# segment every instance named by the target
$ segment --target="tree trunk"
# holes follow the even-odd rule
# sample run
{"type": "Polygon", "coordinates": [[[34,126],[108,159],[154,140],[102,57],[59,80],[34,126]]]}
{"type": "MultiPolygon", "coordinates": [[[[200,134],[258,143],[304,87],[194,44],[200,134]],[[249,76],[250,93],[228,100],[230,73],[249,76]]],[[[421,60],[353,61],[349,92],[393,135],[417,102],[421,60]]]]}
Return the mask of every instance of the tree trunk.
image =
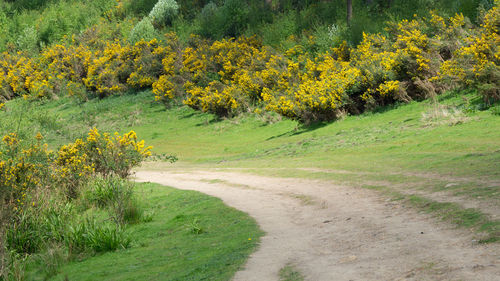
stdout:
{"type": "Polygon", "coordinates": [[[352,0],[346,0],[347,2],[347,24],[350,25],[352,17],[352,0]]]}

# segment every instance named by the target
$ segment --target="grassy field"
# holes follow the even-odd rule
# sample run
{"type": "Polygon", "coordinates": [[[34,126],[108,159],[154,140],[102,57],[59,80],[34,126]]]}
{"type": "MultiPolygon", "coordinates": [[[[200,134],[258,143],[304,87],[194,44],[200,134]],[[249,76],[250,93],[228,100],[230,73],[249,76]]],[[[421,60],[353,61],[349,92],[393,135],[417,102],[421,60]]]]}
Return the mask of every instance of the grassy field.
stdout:
{"type": "Polygon", "coordinates": [[[414,206],[460,226],[487,233],[483,241],[497,241],[499,236],[500,223],[488,210],[498,210],[500,198],[500,124],[499,105],[485,109],[473,94],[451,93],[441,96],[437,100],[398,105],[357,116],[348,116],[333,123],[304,126],[289,120],[280,120],[278,116],[247,114],[236,118],[219,120],[208,114],[198,112],[184,106],[167,109],[162,105],[152,102],[153,96],[149,90],[139,93],[94,100],[81,104],[68,98],[37,104],[18,100],[7,103],[7,111],[0,115],[3,121],[0,127],[1,132],[22,128],[19,133],[32,134],[40,130],[49,142],[56,146],[76,137],[84,136],[87,130],[95,126],[102,130],[125,132],[132,129],[153,146],[156,153],[174,154],[181,160],[174,165],[148,164],[146,168],[192,169],[207,168],[240,168],[247,172],[271,176],[311,178],[331,181],[342,184],[379,190],[393,199],[406,200],[410,206],[414,206]]]}
{"type": "MultiPolygon", "coordinates": [[[[230,280],[235,272],[241,267],[250,253],[254,251],[262,234],[255,221],[246,214],[226,206],[218,199],[196,192],[179,190],[154,184],[138,184],[136,188],[144,209],[153,214],[151,222],[136,224],[128,227],[126,232],[133,242],[130,248],[102,254],[89,258],[64,264],[58,269],[59,273],[49,280],[230,280]]],[[[36,257],[29,267],[27,280],[47,280],[46,267],[36,263],[36,257]]]]}

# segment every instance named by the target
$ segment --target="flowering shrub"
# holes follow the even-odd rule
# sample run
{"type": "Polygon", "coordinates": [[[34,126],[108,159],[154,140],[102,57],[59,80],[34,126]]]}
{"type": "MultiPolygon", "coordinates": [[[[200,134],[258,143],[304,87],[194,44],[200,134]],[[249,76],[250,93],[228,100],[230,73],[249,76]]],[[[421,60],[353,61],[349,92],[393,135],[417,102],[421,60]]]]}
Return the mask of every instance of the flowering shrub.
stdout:
{"type": "MultiPolygon", "coordinates": [[[[1,260],[5,262],[4,249],[11,253],[25,256],[42,252],[50,246],[57,245],[66,249],[69,255],[75,254],[110,251],[129,246],[130,240],[124,233],[122,224],[137,222],[142,216],[142,210],[137,206],[131,184],[122,177],[128,176],[131,168],[139,164],[145,157],[149,156],[151,147],[145,147],[144,141],[138,141],[135,132],[130,132],[121,136],[117,133],[112,136],[106,133],[99,133],[97,129],[92,129],[86,139],[79,139],[72,143],[60,147],[59,151],[51,151],[43,141],[43,136],[39,133],[31,140],[24,140],[14,133],[6,135],[0,141],[0,234],[2,245],[1,260]],[[103,221],[88,214],[82,216],[77,213],[90,207],[91,202],[82,194],[94,194],[96,185],[94,178],[99,178],[99,184],[104,185],[110,193],[111,197],[106,198],[106,206],[109,210],[110,220],[103,221]]],[[[1,277],[8,275],[9,267],[6,273],[2,270],[1,277]]]]}
{"type": "Polygon", "coordinates": [[[79,139],[72,143],[63,146],[56,152],[48,150],[47,145],[42,143],[43,138],[42,134],[37,134],[33,143],[28,143],[19,139],[17,135],[13,133],[4,136],[0,145],[0,182],[1,200],[17,209],[24,205],[28,194],[49,186],[62,188],[66,196],[74,198],[78,195],[78,188],[89,179],[91,175],[98,173],[104,176],[115,174],[122,177],[127,177],[131,169],[151,154],[151,147],[146,147],[143,141],[138,141],[136,134],[132,131],[121,136],[116,133],[112,136],[107,133],[100,134],[97,129],[91,129],[86,140],[79,139]]]}
{"type": "MultiPolygon", "coordinates": [[[[168,104],[173,98],[184,97],[184,103],[193,108],[223,116],[231,116],[244,111],[252,111],[255,105],[288,117],[306,122],[332,120],[345,113],[357,114],[365,110],[399,101],[405,102],[434,96],[447,89],[458,86],[477,88],[487,102],[500,99],[499,34],[498,35],[500,1],[496,1],[495,6],[483,15],[481,27],[473,28],[465,17],[459,14],[446,19],[432,12],[428,18],[417,18],[389,23],[384,34],[363,34],[363,39],[357,47],[350,47],[345,43],[320,54],[315,37],[309,37],[302,45],[296,44],[282,54],[262,45],[255,37],[243,37],[209,41],[196,36],[191,37],[186,47],[182,47],[174,32],[166,34],[163,41],[134,39],[133,44],[116,41],[88,42],[84,40],[69,46],[55,45],[45,49],[39,57],[30,57],[24,53],[4,53],[0,59],[0,98],[5,101],[19,95],[28,98],[48,98],[63,92],[86,99],[87,92],[95,92],[101,97],[117,94],[132,88],[152,88],[156,100],[168,104]]],[[[169,1],[161,1],[151,13],[153,17],[160,17],[160,7],[169,1]]]]}
{"type": "Polygon", "coordinates": [[[108,96],[117,93],[122,92],[127,89],[126,82],[132,71],[133,70],[129,67],[131,62],[126,60],[127,47],[122,46],[119,42],[108,43],[105,49],[97,51],[94,59],[89,66],[87,77],[83,79],[84,82],[87,88],[98,93],[100,97],[108,96]]]}
{"type": "Polygon", "coordinates": [[[145,146],[144,140],[138,141],[136,133],[132,131],[121,136],[117,132],[113,135],[106,133],[100,133],[95,128],[89,131],[84,147],[90,163],[94,165],[95,172],[106,176],[113,173],[123,177],[129,176],[132,168],[140,164],[143,160],[151,155],[152,146],[145,146]]]}
{"type": "Polygon", "coordinates": [[[0,146],[0,199],[2,203],[10,206],[15,210],[22,209],[31,193],[47,185],[51,177],[51,171],[49,164],[54,156],[53,152],[47,149],[47,145],[42,143],[42,135],[37,135],[35,142],[30,145],[24,144],[14,132],[3,137],[0,146]]]}
{"type": "Polygon", "coordinates": [[[78,194],[79,188],[89,177],[94,171],[94,164],[89,161],[90,160],[85,150],[85,143],[81,140],[76,140],[75,142],[61,147],[58,152],[58,156],[55,160],[56,167],[55,172],[55,178],[57,181],[63,188],[65,195],[70,198],[76,198],[78,194]]]}
{"type": "Polygon", "coordinates": [[[194,47],[189,47],[185,49],[182,57],[183,61],[183,67],[181,71],[189,81],[184,86],[187,96],[185,104],[202,111],[215,113],[219,116],[232,116],[239,111],[246,109],[252,104],[258,102],[262,99],[261,92],[265,85],[261,74],[266,68],[266,62],[270,60],[272,56],[268,48],[264,48],[259,41],[252,37],[241,37],[237,39],[224,39],[220,41],[216,41],[211,44],[193,37],[194,47]]]}
{"type": "Polygon", "coordinates": [[[237,100],[241,94],[239,87],[235,85],[227,86],[217,81],[213,81],[206,87],[192,86],[186,85],[188,97],[184,103],[193,108],[201,110],[205,112],[210,112],[220,116],[230,117],[235,114],[241,105],[237,100]]]}
{"type": "Polygon", "coordinates": [[[441,66],[438,77],[440,80],[453,86],[469,87],[473,87],[479,90],[487,102],[496,100],[500,100],[500,50],[499,46],[500,40],[499,28],[500,24],[500,1],[495,1],[496,5],[485,14],[480,28],[465,40],[465,45],[453,52],[451,59],[444,62],[441,66]]]}
{"type": "Polygon", "coordinates": [[[148,42],[141,40],[131,47],[131,51],[128,59],[133,61],[132,72],[127,80],[127,84],[135,88],[140,88],[151,87],[154,82],[164,73],[164,65],[166,64],[165,60],[171,61],[172,51],[169,47],[160,46],[158,40],[154,39],[148,42]]]}
{"type": "Polygon", "coordinates": [[[92,53],[89,48],[81,45],[79,46],[71,46],[67,47],[63,45],[56,44],[45,50],[40,54],[40,64],[45,66],[46,71],[51,77],[55,77],[60,80],[72,81],[78,83],[82,83],[82,79],[87,76],[88,67],[92,58],[92,53]]]}
{"type": "Polygon", "coordinates": [[[314,61],[308,60],[305,66],[301,69],[299,63],[289,62],[288,68],[286,74],[282,75],[278,81],[278,86],[272,89],[265,88],[263,94],[264,101],[266,102],[266,109],[275,111],[284,116],[306,122],[321,120],[329,120],[337,118],[344,110],[344,106],[349,102],[349,98],[346,93],[352,90],[360,74],[358,69],[351,67],[348,62],[341,62],[337,61],[331,56],[325,55],[318,58],[314,61]]]}

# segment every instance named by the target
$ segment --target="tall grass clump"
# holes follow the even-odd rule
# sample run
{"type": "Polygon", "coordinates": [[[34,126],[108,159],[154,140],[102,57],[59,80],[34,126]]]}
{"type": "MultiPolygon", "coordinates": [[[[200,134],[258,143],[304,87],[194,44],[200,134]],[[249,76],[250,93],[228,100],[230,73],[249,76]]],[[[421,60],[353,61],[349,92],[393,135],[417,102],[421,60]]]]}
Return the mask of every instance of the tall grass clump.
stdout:
{"type": "Polygon", "coordinates": [[[99,176],[89,181],[83,195],[83,200],[91,205],[96,207],[110,210],[111,217],[117,224],[122,225],[128,223],[133,223],[138,222],[141,218],[142,212],[138,204],[137,199],[134,195],[133,188],[134,186],[128,181],[122,178],[115,176],[103,177],[99,176]]]}

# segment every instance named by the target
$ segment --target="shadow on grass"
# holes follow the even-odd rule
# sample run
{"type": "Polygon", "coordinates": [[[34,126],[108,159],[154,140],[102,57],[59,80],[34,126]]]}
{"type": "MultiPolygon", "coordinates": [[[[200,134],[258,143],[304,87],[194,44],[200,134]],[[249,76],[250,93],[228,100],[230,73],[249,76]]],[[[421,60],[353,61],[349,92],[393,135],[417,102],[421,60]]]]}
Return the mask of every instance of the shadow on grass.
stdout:
{"type": "Polygon", "coordinates": [[[266,141],[272,140],[273,139],[282,137],[287,136],[294,136],[299,135],[319,129],[324,127],[330,124],[332,122],[315,122],[317,123],[307,124],[299,124],[297,127],[290,131],[285,132],[275,136],[272,136],[266,139],[266,141]]]}
{"type": "Polygon", "coordinates": [[[213,117],[209,120],[207,119],[204,121],[195,125],[195,126],[199,127],[206,126],[217,123],[220,123],[223,119],[221,118],[213,117]]]}

